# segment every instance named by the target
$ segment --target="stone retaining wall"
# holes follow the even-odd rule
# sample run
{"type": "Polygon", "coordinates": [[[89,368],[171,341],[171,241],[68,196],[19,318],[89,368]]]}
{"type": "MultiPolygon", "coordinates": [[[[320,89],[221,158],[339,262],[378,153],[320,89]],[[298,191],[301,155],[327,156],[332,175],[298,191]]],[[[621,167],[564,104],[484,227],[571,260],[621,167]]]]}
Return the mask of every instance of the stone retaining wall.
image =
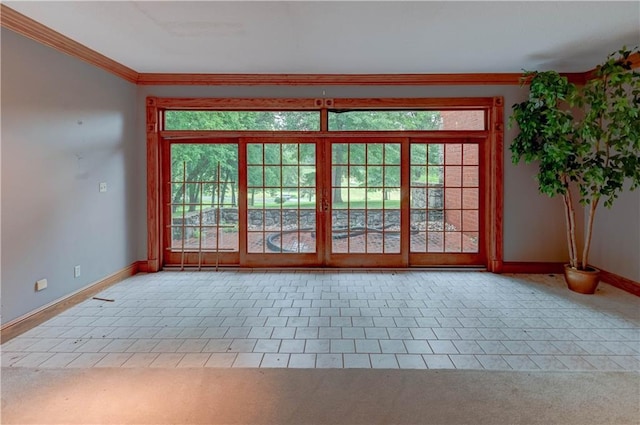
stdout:
{"type": "MultiPolygon", "coordinates": [[[[273,228],[281,229],[315,228],[316,214],[315,209],[305,209],[301,210],[285,208],[281,209],[250,209],[248,213],[248,225],[250,229],[273,228]]],[[[388,210],[384,211],[379,209],[359,210],[338,210],[333,210],[333,227],[368,227],[399,226],[400,210],[388,210]]],[[[441,221],[443,216],[444,196],[444,188],[436,186],[417,187],[415,183],[411,189],[412,197],[411,207],[416,209],[411,214],[411,221],[441,221]],[[429,210],[424,210],[427,205],[429,210]]],[[[195,212],[186,213],[184,217],[174,217],[172,221],[173,226],[183,226],[183,220],[186,226],[212,226],[217,224],[218,209],[221,223],[238,223],[238,208],[208,208],[203,210],[202,214],[195,212]]]]}

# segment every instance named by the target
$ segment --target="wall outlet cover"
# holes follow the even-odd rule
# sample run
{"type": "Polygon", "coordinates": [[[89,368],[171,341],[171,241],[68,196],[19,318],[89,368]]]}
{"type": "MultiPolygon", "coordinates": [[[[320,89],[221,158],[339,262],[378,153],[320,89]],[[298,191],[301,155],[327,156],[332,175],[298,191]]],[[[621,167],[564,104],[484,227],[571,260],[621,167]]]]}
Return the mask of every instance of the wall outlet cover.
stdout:
{"type": "Polygon", "coordinates": [[[48,284],[47,279],[41,279],[36,282],[36,291],[41,291],[47,288],[48,284]]]}
{"type": "Polygon", "coordinates": [[[81,273],[81,267],[82,266],[78,265],[74,267],[74,278],[76,278],[80,277],[81,273]]]}

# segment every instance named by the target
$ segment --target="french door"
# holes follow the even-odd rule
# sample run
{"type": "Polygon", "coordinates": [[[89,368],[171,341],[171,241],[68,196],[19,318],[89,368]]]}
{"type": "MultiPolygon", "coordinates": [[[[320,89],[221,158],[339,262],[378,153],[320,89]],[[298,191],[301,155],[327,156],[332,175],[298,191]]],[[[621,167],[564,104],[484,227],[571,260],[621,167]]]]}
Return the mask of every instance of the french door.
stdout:
{"type": "Polygon", "coordinates": [[[328,200],[329,208],[324,221],[327,228],[327,238],[325,247],[326,263],[332,266],[407,267],[406,242],[407,213],[403,213],[403,199],[406,200],[406,188],[402,187],[401,157],[407,145],[407,139],[349,138],[337,138],[325,144],[327,151],[325,169],[331,172],[324,182],[324,193],[328,200]]]}
{"type": "Polygon", "coordinates": [[[425,138],[362,136],[311,137],[299,136],[218,138],[162,142],[163,178],[163,257],[165,266],[206,267],[229,265],[253,267],[283,267],[292,266],[323,267],[401,267],[435,265],[486,265],[486,182],[488,149],[485,138],[425,138]]]}
{"type": "Polygon", "coordinates": [[[320,234],[322,227],[318,175],[319,171],[318,162],[321,155],[319,141],[315,139],[303,139],[269,138],[263,139],[247,138],[240,141],[243,162],[246,162],[246,173],[241,173],[241,191],[244,195],[241,200],[242,228],[247,230],[241,236],[246,245],[241,251],[241,265],[250,266],[315,266],[321,264],[322,250],[320,234]]]}
{"type": "Polygon", "coordinates": [[[240,259],[240,221],[239,200],[241,196],[239,182],[239,144],[233,139],[218,139],[202,143],[165,143],[163,147],[163,232],[164,264],[183,267],[196,265],[200,266],[232,264],[238,264],[240,259]]]}

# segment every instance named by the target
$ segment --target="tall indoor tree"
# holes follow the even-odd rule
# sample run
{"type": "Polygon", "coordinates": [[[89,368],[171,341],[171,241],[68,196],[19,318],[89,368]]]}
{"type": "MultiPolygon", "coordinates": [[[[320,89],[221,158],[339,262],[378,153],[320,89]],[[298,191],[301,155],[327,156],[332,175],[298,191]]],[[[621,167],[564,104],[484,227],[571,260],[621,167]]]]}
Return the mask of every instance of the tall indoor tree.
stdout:
{"type": "MultiPolygon", "coordinates": [[[[640,51],[624,47],[617,52],[610,54],[604,63],[598,66],[583,86],[576,85],[555,71],[529,71],[524,74],[524,82],[529,84],[530,92],[527,101],[513,105],[510,123],[516,123],[521,130],[510,146],[513,162],[539,162],[537,177],[540,192],[552,196],[561,196],[564,202],[570,270],[588,271],[593,226],[598,206],[602,204],[610,208],[626,186],[632,191],[640,185],[640,72],[634,70],[632,58],[640,57],[640,51]],[[583,248],[580,256],[577,246],[573,188],[577,188],[579,201],[587,210],[583,236],[583,248]]],[[[593,293],[595,286],[579,291],[593,293]]]]}

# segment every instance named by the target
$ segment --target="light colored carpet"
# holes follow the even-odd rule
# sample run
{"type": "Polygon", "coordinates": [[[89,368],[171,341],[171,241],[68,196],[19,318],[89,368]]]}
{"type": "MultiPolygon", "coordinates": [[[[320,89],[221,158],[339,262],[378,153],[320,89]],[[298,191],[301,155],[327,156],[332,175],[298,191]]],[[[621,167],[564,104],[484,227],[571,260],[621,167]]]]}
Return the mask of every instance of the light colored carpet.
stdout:
{"type": "Polygon", "coordinates": [[[633,372],[517,372],[434,370],[393,370],[287,369],[124,369],[49,369],[3,368],[2,373],[2,424],[353,424],[640,424],[640,374],[633,372]]]}

